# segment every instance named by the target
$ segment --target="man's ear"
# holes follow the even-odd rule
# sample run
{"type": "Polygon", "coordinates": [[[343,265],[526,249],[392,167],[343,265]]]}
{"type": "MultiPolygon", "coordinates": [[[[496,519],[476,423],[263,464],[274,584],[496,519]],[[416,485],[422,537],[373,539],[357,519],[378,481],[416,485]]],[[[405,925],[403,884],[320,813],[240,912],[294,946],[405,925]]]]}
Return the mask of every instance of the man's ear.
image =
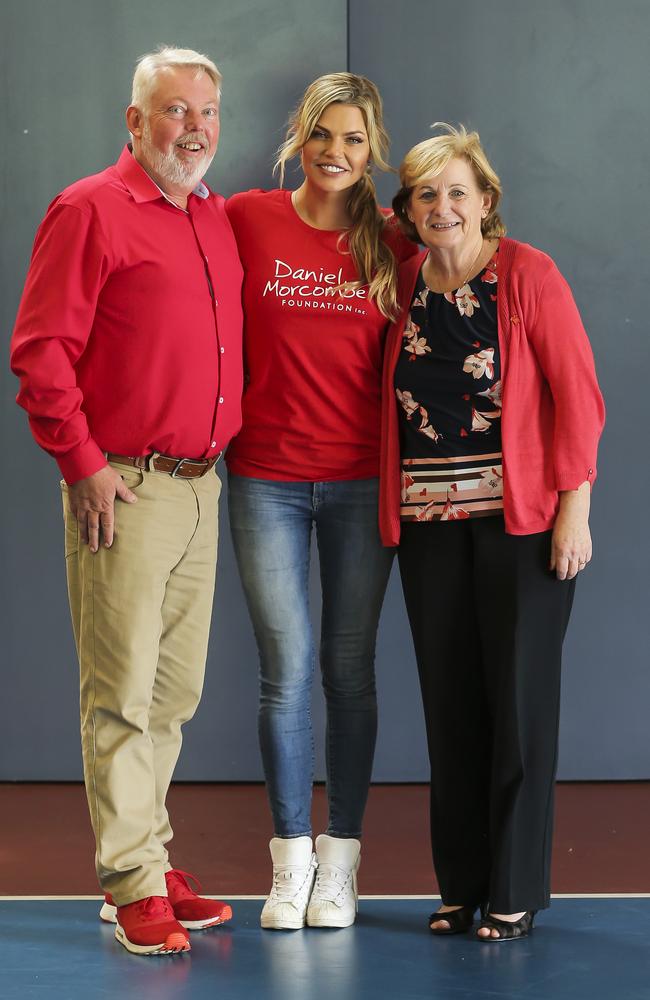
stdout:
{"type": "Polygon", "coordinates": [[[140,138],[142,134],[143,124],[143,117],[139,109],[135,105],[130,105],[126,110],[126,124],[129,131],[134,137],[140,138]]]}

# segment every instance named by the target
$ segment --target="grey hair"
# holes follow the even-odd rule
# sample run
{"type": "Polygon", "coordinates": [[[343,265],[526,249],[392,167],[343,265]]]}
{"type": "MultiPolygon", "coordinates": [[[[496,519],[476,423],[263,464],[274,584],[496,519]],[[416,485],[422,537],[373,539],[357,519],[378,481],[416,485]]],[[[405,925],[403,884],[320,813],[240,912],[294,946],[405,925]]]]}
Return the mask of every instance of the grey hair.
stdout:
{"type": "Polygon", "coordinates": [[[222,77],[215,63],[206,56],[194,50],[162,45],[154,52],[147,53],[138,59],[133,79],[131,103],[142,110],[146,108],[155,85],[157,73],[166,68],[182,67],[195,68],[197,77],[203,72],[207,74],[214,83],[219,99],[221,95],[221,83],[222,77]]]}

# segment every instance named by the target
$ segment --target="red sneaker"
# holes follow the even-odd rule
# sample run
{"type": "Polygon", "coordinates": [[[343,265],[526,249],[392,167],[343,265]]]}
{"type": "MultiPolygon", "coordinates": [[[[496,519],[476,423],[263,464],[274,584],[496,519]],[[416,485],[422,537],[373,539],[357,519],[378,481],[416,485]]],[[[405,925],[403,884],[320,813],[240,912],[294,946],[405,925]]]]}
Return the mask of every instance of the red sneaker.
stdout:
{"type": "MultiPolygon", "coordinates": [[[[192,879],[200,892],[201,886],[195,876],[180,870],[170,870],[165,875],[169,902],[178,921],[184,928],[192,930],[203,929],[221,924],[231,919],[232,911],[230,905],[220,901],[200,897],[190,886],[187,879],[192,879]]],[[[116,922],[117,908],[111,895],[106,893],[104,903],[100,911],[101,919],[110,922],[116,922]]]]}
{"type": "Polygon", "coordinates": [[[136,954],[168,954],[190,951],[190,943],[187,933],[175,918],[173,910],[166,897],[151,896],[117,908],[115,937],[130,952],[136,954]]]}
{"type": "Polygon", "coordinates": [[[230,905],[221,901],[201,897],[191,888],[188,879],[193,881],[200,892],[201,887],[197,878],[189,873],[179,870],[172,870],[165,873],[169,901],[173,909],[176,919],[181,923],[183,927],[192,930],[203,929],[223,923],[231,919],[232,911],[230,905]]]}

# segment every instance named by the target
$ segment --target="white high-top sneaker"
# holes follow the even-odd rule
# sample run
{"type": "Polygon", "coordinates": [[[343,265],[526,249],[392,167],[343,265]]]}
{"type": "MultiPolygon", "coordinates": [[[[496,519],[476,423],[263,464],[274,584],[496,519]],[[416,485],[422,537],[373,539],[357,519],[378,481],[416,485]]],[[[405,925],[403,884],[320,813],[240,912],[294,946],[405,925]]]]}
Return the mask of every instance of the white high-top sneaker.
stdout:
{"type": "Polygon", "coordinates": [[[273,838],[269,844],[273,865],[273,882],[270,894],[265,903],[261,915],[261,927],[267,929],[298,929],[304,927],[307,908],[315,877],[316,863],[311,837],[294,838],[273,838]]]}
{"type": "Polygon", "coordinates": [[[346,927],[354,923],[358,906],[357,873],[360,863],[360,842],[355,839],[336,838],[323,834],[316,838],[316,855],[318,864],[315,883],[307,911],[307,925],[317,927],[346,927]]]}

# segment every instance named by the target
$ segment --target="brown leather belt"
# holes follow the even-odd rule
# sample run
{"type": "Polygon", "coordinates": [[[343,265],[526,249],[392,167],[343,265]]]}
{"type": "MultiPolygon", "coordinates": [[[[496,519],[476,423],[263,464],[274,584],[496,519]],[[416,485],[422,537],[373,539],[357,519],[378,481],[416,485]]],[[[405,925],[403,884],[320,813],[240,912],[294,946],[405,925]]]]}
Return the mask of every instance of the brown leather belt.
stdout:
{"type": "Polygon", "coordinates": [[[108,461],[132,466],[147,471],[153,470],[169,474],[173,478],[189,479],[202,477],[220,460],[223,451],[207,459],[198,459],[178,458],[155,453],[149,456],[123,456],[110,453],[105,453],[108,461]]]}

